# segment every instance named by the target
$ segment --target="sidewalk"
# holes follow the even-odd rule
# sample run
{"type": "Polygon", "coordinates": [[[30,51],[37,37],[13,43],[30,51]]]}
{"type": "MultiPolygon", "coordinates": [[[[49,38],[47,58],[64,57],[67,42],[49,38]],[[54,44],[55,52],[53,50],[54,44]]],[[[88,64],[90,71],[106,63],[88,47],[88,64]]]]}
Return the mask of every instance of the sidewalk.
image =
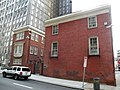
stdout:
{"type": "MultiPolygon", "coordinates": [[[[43,82],[47,83],[56,84],[54,85],[59,85],[67,87],[80,89],[82,86],[82,82],[69,80],[55,78],[49,77],[38,75],[33,75],[33,73],[29,79],[31,79],[43,82]]],[[[120,90],[120,85],[115,86],[117,87],[108,85],[101,84],[100,87],[101,90],[120,90]]],[[[95,90],[93,88],[93,84],[91,83],[85,83],[85,90],[95,90]]],[[[116,80],[118,80],[117,77],[116,80]]]]}
{"type": "MultiPolygon", "coordinates": [[[[36,76],[36,74],[32,74],[31,77],[28,78],[30,79],[42,82],[53,84],[67,87],[79,89],[82,87],[82,82],[78,81],[68,80],[55,78],[43,76],[37,74],[36,76]]],[[[116,71],[116,80],[117,86],[115,86],[117,87],[108,85],[102,84],[100,85],[100,89],[103,90],[120,90],[120,71],[116,71]]],[[[93,83],[89,83],[85,82],[84,84],[85,84],[84,88],[85,86],[85,90],[94,90],[93,87],[93,83]]],[[[1,73],[2,73],[1,69],[0,72],[1,73]]]]}

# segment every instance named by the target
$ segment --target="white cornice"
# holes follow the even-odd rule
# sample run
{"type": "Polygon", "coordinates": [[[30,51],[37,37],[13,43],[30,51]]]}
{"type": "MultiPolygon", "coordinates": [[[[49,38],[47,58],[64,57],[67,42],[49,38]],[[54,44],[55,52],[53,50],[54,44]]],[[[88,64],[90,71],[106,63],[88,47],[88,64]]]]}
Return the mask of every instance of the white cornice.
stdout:
{"type": "Polygon", "coordinates": [[[30,25],[26,25],[26,26],[21,27],[13,30],[14,34],[21,32],[27,31],[28,30],[32,32],[37,33],[39,35],[44,36],[45,34],[45,32],[38,29],[30,25]]]}
{"type": "Polygon", "coordinates": [[[93,9],[85,11],[81,11],[72,13],[70,14],[65,15],[55,18],[48,20],[45,22],[45,27],[58,24],[62,23],[76,20],[88,17],[97,15],[101,14],[108,13],[111,11],[111,6],[110,5],[107,5],[103,6],[93,9]]]}

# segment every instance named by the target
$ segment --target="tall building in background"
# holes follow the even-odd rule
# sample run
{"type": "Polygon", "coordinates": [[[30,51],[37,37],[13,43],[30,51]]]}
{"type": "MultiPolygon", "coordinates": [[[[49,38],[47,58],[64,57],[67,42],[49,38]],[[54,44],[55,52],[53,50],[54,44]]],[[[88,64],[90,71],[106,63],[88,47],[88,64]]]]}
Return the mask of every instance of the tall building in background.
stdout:
{"type": "Polygon", "coordinates": [[[44,24],[45,20],[62,15],[67,14],[72,12],[72,4],[71,6],[72,1],[70,0],[0,0],[0,62],[1,60],[4,64],[9,62],[11,50],[13,30],[16,29],[20,29],[18,28],[24,27],[28,25],[32,26],[33,27],[42,32],[46,31],[45,30],[44,24]]]}
{"type": "Polygon", "coordinates": [[[52,13],[53,17],[55,17],[60,16],[71,13],[72,11],[72,0],[54,0],[53,7],[53,15],[52,13]]]}

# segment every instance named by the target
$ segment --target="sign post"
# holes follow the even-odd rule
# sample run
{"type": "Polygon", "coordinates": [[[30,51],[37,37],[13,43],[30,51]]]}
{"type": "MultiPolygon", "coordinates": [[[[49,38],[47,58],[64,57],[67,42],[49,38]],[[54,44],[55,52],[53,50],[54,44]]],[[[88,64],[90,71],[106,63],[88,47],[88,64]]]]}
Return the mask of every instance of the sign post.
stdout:
{"type": "Polygon", "coordinates": [[[85,55],[84,60],[83,68],[84,66],[83,77],[83,81],[81,90],[84,90],[84,83],[85,75],[87,64],[87,57],[85,55]]]}

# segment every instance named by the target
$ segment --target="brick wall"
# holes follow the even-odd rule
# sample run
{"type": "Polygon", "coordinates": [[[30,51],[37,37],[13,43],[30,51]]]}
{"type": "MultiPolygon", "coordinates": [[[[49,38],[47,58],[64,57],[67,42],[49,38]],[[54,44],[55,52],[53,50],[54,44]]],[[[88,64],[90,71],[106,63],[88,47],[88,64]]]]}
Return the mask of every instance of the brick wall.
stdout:
{"type": "Polygon", "coordinates": [[[45,45],[44,54],[44,63],[46,66],[46,68],[44,70],[44,75],[54,77],[69,79],[78,80],[82,80],[84,55],[88,57],[88,64],[86,69],[86,73],[85,80],[91,82],[93,81],[93,78],[98,77],[99,77],[102,83],[106,83],[108,84],[115,85],[115,81],[114,64],[113,59],[114,61],[113,52],[113,48],[112,33],[111,28],[106,28],[104,24],[104,22],[108,22],[109,26],[111,23],[111,19],[110,14],[106,13],[104,14],[97,15],[97,18],[98,24],[97,28],[88,29],[88,25],[87,18],[85,18],[68,22],[59,24],[59,34],[57,35],[52,35],[52,26],[50,26],[46,27],[45,45]],[[98,36],[100,54],[96,56],[90,56],[89,53],[89,43],[88,39],[92,36],[98,36]],[[58,56],[57,58],[53,58],[50,56],[51,48],[51,43],[54,41],[58,41],[58,56]]]}
{"type": "Polygon", "coordinates": [[[42,65],[41,67],[41,61],[43,57],[40,55],[41,51],[39,50],[44,49],[44,45],[45,44],[41,43],[42,37],[41,35],[38,35],[38,42],[31,40],[31,33],[30,35],[31,31],[27,30],[24,31],[25,35],[24,33],[24,39],[20,40],[17,40],[16,42],[16,32],[13,36],[13,40],[12,49],[11,59],[11,63],[10,61],[11,65],[16,65],[14,64],[13,64],[13,60],[17,58],[17,59],[21,58],[22,60],[22,65],[25,66],[29,66],[32,72],[32,73],[37,73],[42,74],[41,69],[42,65]],[[23,55],[20,57],[14,57],[14,44],[17,42],[23,42],[24,43],[23,46],[23,55]],[[30,46],[33,46],[38,48],[38,54],[37,55],[31,54],[30,53],[30,46]],[[35,64],[38,68],[39,69],[35,72],[35,64]],[[29,36],[29,38],[25,38],[28,36],[29,36]]]}

